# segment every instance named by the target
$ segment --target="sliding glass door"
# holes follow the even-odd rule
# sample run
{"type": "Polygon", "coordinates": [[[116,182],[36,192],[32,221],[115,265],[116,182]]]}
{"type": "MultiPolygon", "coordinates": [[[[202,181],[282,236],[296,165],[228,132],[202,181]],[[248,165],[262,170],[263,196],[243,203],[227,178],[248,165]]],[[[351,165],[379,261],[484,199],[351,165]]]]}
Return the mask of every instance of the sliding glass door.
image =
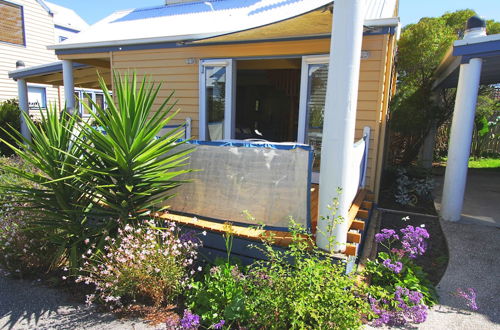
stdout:
{"type": "Polygon", "coordinates": [[[301,93],[299,115],[298,142],[308,144],[312,146],[314,150],[313,167],[313,182],[319,182],[319,174],[321,158],[322,136],[328,75],[328,56],[305,56],[302,62],[301,93]]]}
{"type": "Polygon", "coordinates": [[[234,60],[230,59],[225,59],[221,60],[202,60],[200,64],[200,126],[199,131],[200,139],[209,141],[224,140],[234,139],[234,122],[235,118],[234,113],[235,88],[234,87],[235,75],[234,60]]]}

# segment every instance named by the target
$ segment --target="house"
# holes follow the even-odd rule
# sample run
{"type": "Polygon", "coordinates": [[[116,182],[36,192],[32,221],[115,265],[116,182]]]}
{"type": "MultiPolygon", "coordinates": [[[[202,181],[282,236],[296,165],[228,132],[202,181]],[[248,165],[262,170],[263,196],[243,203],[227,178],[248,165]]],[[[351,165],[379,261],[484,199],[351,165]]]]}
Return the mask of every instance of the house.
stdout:
{"type": "MultiPolygon", "coordinates": [[[[67,107],[74,108],[72,88],[76,86],[95,86],[98,71],[112,90],[111,71],[116,70],[122,74],[134,70],[139,77],[147,75],[163,83],[159,103],[174,90],[180,111],[176,124],[181,125],[189,119],[191,136],[198,141],[199,149],[218,147],[246,148],[253,141],[275,149],[298,153],[309,148],[304,157],[311,154],[310,175],[301,173],[302,189],[316,189],[312,196],[301,196],[296,205],[308,201],[309,225],[320,218],[340,182],[334,180],[352,177],[355,189],[341,197],[341,209],[344,218],[354,218],[364,199],[355,198],[359,182],[367,190],[375,193],[372,199],[377,200],[383,160],[387,109],[395,84],[394,61],[396,40],[399,32],[398,0],[338,0],[332,5],[332,0],[256,0],[182,1],[167,0],[164,6],[118,11],[62,43],[51,46],[61,61],[34,69],[17,70],[10,73],[11,78],[32,82],[42,82],[65,86],[67,107]],[[326,169],[319,174],[322,162],[342,169],[332,182],[326,169]],[[323,125],[330,113],[324,110],[329,106],[338,109],[329,120],[338,126],[329,132],[323,125]],[[338,38],[332,38],[332,15],[337,28],[338,38]],[[349,146],[336,154],[334,143],[349,146]],[[325,132],[345,135],[324,139],[325,132]],[[329,152],[339,159],[322,160],[329,152]],[[327,74],[332,66],[338,71],[333,75],[327,74]],[[349,96],[344,106],[335,101],[344,100],[349,96]],[[326,84],[336,76],[340,81],[326,84]],[[336,56],[340,56],[335,63],[328,63],[336,56]],[[352,211],[353,199],[358,208],[352,211]],[[336,86],[337,92],[331,93],[332,86],[336,86]]],[[[351,221],[342,233],[345,244],[351,228],[357,244],[364,225],[351,221]]],[[[212,161],[221,161],[211,151],[212,161]]],[[[262,162],[271,156],[263,152],[262,162]]],[[[279,153],[273,150],[272,158],[279,153]]]]}
{"type": "MultiPolygon", "coordinates": [[[[41,0],[31,0],[7,1],[1,0],[0,5],[0,15],[2,19],[0,33],[0,84],[0,101],[18,97],[17,83],[8,77],[8,72],[16,69],[16,62],[19,60],[23,61],[18,65],[35,66],[55,61],[57,57],[53,50],[48,50],[47,46],[64,40],[88,27],[87,23],[72,10],[41,0]]],[[[50,103],[61,104],[62,87],[46,84],[38,84],[34,83],[28,85],[29,103],[32,109],[44,108],[50,103]]],[[[32,111],[35,116],[37,111],[32,111]]]]}

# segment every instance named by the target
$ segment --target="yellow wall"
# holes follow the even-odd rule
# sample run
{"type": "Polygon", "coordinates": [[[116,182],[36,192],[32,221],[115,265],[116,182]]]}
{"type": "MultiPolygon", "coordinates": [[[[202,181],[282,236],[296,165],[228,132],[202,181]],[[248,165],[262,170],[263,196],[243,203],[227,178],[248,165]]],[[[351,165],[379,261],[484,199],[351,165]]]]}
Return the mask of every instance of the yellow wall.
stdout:
{"type": "MultiPolygon", "coordinates": [[[[224,45],[205,45],[164,49],[112,52],[111,57],[112,68],[123,72],[130,70],[135,70],[139,76],[151,75],[153,80],[164,83],[157,102],[158,105],[173,89],[181,111],[177,118],[179,124],[187,117],[191,117],[193,126],[193,137],[197,137],[199,124],[198,119],[199,97],[198,89],[199,71],[198,63],[200,59],[215,58],[261,57],[272,56],[325,54],[329,52],[330,39],[317,39],[313,40],[290,41],[224,45]],[[195,64],[187,64],[186,59],[195,58],[195,64]]],[[[356,139],[361,138],[363,126],[370,126],[373,130],[371,142],[367,181],[370,189],[377,190],[375,179],[380,158],[379,145],[383,142],[380,134],[381,128],[381,121],[385,118],[387,93],[388,84],[386,82],[389,76],[392,60],[392,51],[389,45],[393,38],[388,35],[364,36],[362,49],[370,52],[370,58],[361,60],[361,67],[356,128],[356,139]]]]}

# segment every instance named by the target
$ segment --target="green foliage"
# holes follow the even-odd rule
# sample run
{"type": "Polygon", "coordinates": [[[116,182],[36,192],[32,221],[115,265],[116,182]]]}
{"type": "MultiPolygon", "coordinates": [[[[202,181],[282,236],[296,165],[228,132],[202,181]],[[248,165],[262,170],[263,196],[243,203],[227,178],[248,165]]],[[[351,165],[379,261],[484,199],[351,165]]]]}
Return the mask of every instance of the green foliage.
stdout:
{"type": "MultiPolygon", "coordinates": [[[[47,271],[50,265],[50,260],[45,256],[54,252],[54,247],[46,241],[43,233],[34,231],[29,228],[30,220],[30,214],[22,210],[30,205],[15,203],[9,193],[0,189],[0,200],[4,207],[0,208],[0,267],[16,276],[22,276],[26,274],[31,274],[47,271]]],[[[29,181],[1,170],[2,165],[14,166],[28,172],[35,172],[35,169],[22,161],[18,158],[12,157],[10,158],[0,158],[0,186],[5,186],[15,182],[28,188],[32,188],[33,184],[29,181]]]]}
{"type": "Polygon", "coordinates": [[[42,120],[37,126],[30,117],[23,113],[24,118],[31,133],[32,141],[27,140],[18,133],[12,136],[18,146],[10,145],[11,149],[27,164],[38,170],[34,172],[29,172],[15,166],[9,165],[2,166],[3,171],[17,176],[32,183],[29,187],[21,183],[13,182],[3,189],[13,195],[13,201],[22,205],[28,204],[30,208],[24,207],[19,211],[29,212],[31,216],[30,224],[34,230],[44,233],[49,241],[59,247],[58,251],[52,258],[54,264],[60,262],[62,257],[67,257],[72,268],[76,268],[80,266],[79,258],[84,251],[83,240],[97,235],[109,226],[109,222],[93,221],[89,216],[89,202],[85,188],[85,182],[78,177],[75,169],[78,165],[83,151],[74,141],[83,134],[77,128],[78,117],[63,112],[60,116],[55,108],[50,108],[45,112],[41,112],[42,120]]]}
{"type": "Polygon", "coordinates": [[[387,295],[393,295],[397,287],[407,288],[412,291],[417,291],[423,294],[424,303],[428,306],[432,306],[438,303],[438,297],[435,289],[431,282],[427,279],[427,275],[423,269],[408,258],[402,258],[403,268],[400,273],[396,273],[381,264],[379,260],[384,260],[392,258],[386,252],[380,252],[376,261],[369,261],[366,266],[366,272],[372,276],[372,285],[369,290],[371,295],[379,299],[383,299],[387,295]]]}
{"type": "MultiPolygon", "coordinates": [[[[15,141],[8,135],[13,133],[13,131],[20,131],[20,113],[19,106],[17,100],[13,99],[14,100],[8,100],[0,103],[0,127],[1,127],[7,130],[7,132],[0,130],[0,139],[6,140],[7,142],[12,143],[15,141]]],[[[12,155],[12,150],[5,144],[0,141],[0,155],[12,155]]]]}
{"type": "Polygon", "coordinates": [[[87,298],[90,302],[95,298],[111,306],[111,307],[138,300],[158,306],[167,303],[173,303],[182,290],[185,283],[193,266],[193,260],[197,258],[197,248],[200,242],[194,237],[181,236],[180,231],[174,223],[159,224],[155,221],[149,220],[136,227],[126,225],[124,229],[120,229],[117,238],[106,238],[107,242],[102,252],[89,245],[88,259],[84,264],[85,275],[80,276],[77,281],[95,285],[96,294],[87,298]]]}
{"type": "MultiPolygon", "coordinates": [[[[435,71],[454,40],[460,39],[463,35],[467,19],[476,14],[473,10],[467,9],[445,14],[439,17],[425,17],[415,24],[411,24],[404,27],[398,45],[398,53],[396,65],[398,76],[397,92],[390,105],[389,125],[392,135],[391,139],[393,142],[391,147],[394,151],[392,162],[407,165],[415,160],[427,134],[434,124],[437,128],[449,119],[453,111],[455,90],[449,89],[440,91],[438,95],[433,95],[432,87],[435,79],[435,71]]],[[[500,22],[487,21],[491,33],[500,28],[500,22]]]]}
{"type": "Polygon", "coordinates": [[[156,207],[171,196],[171,190],[181,184],[175,177],[188,171],[181,169],[191,150],[176,151],[180,145],[177,141],[183,134],[180,127],[158,138],[163,127],[169,124],[178,111],[171,112],[175,104],[169,104],[172,100],[172,94],[166,98],[158,108],[153,111],[154,104],[162,84],[155,85],[145,78],[138,84],[135,74],[123,77],[115,73],[114,98],[110,93],[103,79],[99,79],[107,104],[106,110],[92,102],[96,111],[92,111],[91,106],[84,103],[96,125],[105,129],[106,135],[95,127],[83,123],[85,139],[77,139],[77,143],[85,152],[82,158],[82,163],[78,168],[82,176],[89,178],[87,191],[92,191],[95,198],[99,200],[100,213],[126,222],[141,217],[141,212],[156,207]]]}
{"type": "Polygon", "coordinates": [[[76,273],[82,264],[82,256],[88,248],[84,242],[89,240],[100,249],[104,244],[104,237],[116,234],[117,228],[139,219],[146,210],[158,205],[170,196],[170,190],[180,184],[174,177],[185,172],[179,169],[190,150],[175,152],[174,148],[180,144],[175,142],[182,133],[178,130],[157,138],[161,130],[176,113],[170,114],[169,97],[152,116],[151,111],[160,87],[149,83],[145,79],[138,85],[134,74],[131,79],[115,76],[115,102],[103,79],[99,80],[109,107],[105,110],[94,104],[96,112],[89,111],[95,121],[107,132],[81,121],[77,114],[71,115],[66,112],[59,114],[54,107],[41,113],[41,123],[35,124],[32,119],[23,113],[24,118],[32,137],[31,142],[16,132],[10,135],[16,144],[3,140],[21,159],[38,170],[33,173],[8,165],[1,166],[3,171],[22,178],[34,184],[30,187],[14,182],[6,186],[5,191],[12,194],[14,202],[21,205],[29,204],[23,211],[32,213],[30,227],[47,235],[48,240],[59,248],[53,259],[54,264],[67,260],[72,273],[76,273]]]}
{"type": "Polygon", "coordinates": [[[371,313],[362,291],[356,286],[354,276],[345,274],[345,267],[329,254],[315,247],[311,236],[306,233],[304,229],[291,222],[292,243],[287,250],[278,250],[273,248],[272,237],[264,242],[264,247],[260,248],[266,257],[265,261],[258,261],[242,272],[237,266],[226,263],[212,268],[201,281],[194,282],[187,300],[189,308],[202,317],[203,324],[210,326],[223,318],[229,326],[243,326],[252,329],[266,328],[271,329],[352,329],[361,327],[361,319],[371,313]]]}

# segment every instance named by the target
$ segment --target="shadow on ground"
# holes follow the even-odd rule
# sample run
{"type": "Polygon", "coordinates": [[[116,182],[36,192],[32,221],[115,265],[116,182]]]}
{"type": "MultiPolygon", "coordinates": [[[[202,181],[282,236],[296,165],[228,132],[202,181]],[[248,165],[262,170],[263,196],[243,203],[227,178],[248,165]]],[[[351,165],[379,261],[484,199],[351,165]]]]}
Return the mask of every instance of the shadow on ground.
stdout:
{"type": "Polygon", "coordinates": [[[67,295],[57,290],[45,287],[36,282],[24,280],[11,279],[2,274],[0,276],[0,329],[83,329],[148,329],[149,327],[139,322],[117,320],[112,314],[96,313],[93,309],[82,304],[72,303],[67,295]]]}

